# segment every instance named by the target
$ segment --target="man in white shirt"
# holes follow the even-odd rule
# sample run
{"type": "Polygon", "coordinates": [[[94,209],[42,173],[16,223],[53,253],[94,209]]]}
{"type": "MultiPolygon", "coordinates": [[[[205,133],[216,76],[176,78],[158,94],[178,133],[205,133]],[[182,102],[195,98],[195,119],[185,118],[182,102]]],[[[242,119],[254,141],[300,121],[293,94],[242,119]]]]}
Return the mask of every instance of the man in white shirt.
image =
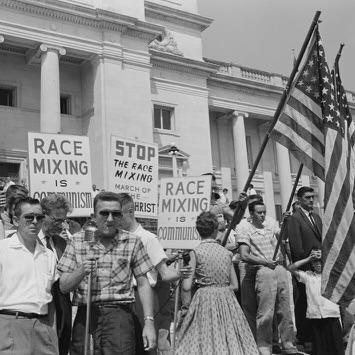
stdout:
{"type": "Polygon", "coordinates": [[[10,237],[0,241],[0,353],[4,354],[47,355],[58,354],[58,342],[56,333],[53,327],[54,317],[53,308],[50,304],[52,300],[51,288],[55,280],[56,274],[56,262],[54,254],[37,241],[37,237],[45,217],[38,200],[28,197],[18,201],[15,206],[13,221],[18,230],[10,237]]]}

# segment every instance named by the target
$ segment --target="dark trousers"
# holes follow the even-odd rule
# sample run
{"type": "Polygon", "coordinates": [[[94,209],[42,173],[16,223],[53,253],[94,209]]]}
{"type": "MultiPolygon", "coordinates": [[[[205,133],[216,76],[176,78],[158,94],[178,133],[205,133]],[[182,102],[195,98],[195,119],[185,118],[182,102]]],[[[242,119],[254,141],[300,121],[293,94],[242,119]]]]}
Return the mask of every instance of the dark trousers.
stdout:
{"type": "MultiPolygon", "coordinates": [[[[124,305],[120,306],[92,306],[91,311],[91,332],[93,336],[94,346],[94,355],[134,355],[137,351],[137,324],[138,320],[135,315],[133,305],[124,305]]],[[[86,307],[81,305],[78,310],[74,323],[73,328],[71,350],[71,355],[80,355],[84,354],[85,329],[86,319],[86,307]]]]}
{"type": "Polygon", "coordinates": [[[324,318],[322,319],[310,319],[311,324],[313,345],[314,349],[314,355],[344,355],[344,348],[342,338],[342,330],[339,318],[324,318]]]}
{"type": "Polygon", "coordinates": [[[295,317],[297,332],[297,337],[298,341],[302,343],[311,341],[311,327],[310,320],[306,318],[307,304],[306,292],[305,285],[294,278],[293,279],[295,287],[294,297],[295,309],[295,317]]]}

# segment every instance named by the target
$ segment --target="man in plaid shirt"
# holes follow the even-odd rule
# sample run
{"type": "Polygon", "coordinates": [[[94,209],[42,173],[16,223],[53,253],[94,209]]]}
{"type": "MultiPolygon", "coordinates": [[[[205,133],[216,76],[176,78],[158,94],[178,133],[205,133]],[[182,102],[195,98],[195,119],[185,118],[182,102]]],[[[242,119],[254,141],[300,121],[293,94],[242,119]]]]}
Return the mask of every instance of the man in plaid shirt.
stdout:
{"type": "Polygon", "coordinates": [[[68,245],[57,267],[60,274],[60,287],[62,292],[66,293],[74,291],[73,304],[79,306],[73,329],[71,351],[72,355],[84,353],[84,345],[88,283],[88,276],[92,271],[91,318],[92,322],[90,326],[94,341],[95,354],[135,354],[139,345],[136,340],[137,336],[137,321],[134,311],[134,304],[133,275],[136,279],[138,291],[143,309],[144,317],[143,340],[144,350],[152,350],[156,345],[156,337],[154,328],[153,307],[153,293],[146,275],[153,267],[141,241],[134,234],[117,229],[122,217],[122,208],[118,195],[112,192],[101,192],[94,198],[94,211],[98,229],[97,234],[98,240],[95,244],[85,241],[85,232],[80,232],[74,235],[72,240],[68,245]]]}

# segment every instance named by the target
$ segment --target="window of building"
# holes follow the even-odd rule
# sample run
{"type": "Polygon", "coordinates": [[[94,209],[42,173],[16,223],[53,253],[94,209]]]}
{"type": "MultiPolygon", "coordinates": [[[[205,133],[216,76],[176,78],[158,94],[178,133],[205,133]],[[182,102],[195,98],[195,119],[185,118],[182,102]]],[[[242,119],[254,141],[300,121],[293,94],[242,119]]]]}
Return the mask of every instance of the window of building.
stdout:
{"type": "Polygon", "coordinates": [[[0,162],[0,179],[1,179],[5,181],[7,177],[10,177],[13,182],[18,183],[19,183],[20,164],[18,163],[0,162]]]}
{"type": "Polygon", "coordinates": [[[154,105],[154,128],[158,129],[169,130],[173,130],[173,122],[174,110],[173,108],[165,107],[154,105]]]}
{"type": "Polygon", "coordinates": [[[0,87],[0,105],[5,106],[14,107],[16,104],[16,89],[12,87],[0,87]]]}
{"type": "Polygon", "coordinates": [[[252,148],[251,138],[252,137],[247,135],[246,138],[247,157],[248,163],[248,167],[250,170],[253,166],[252,148]]]}
{"type": "Polygon", "coordinates": [[[71,97],[67,95],[61,95],[60,98],[60,113],[64,115],[71,115],[71,97]]]}
{"type": "Polygon", "coordinates": [[[280,222],[282,221],[282,206],[278,204],[276,204],[275,207],[276,216],[276,220],[280,222]]]}

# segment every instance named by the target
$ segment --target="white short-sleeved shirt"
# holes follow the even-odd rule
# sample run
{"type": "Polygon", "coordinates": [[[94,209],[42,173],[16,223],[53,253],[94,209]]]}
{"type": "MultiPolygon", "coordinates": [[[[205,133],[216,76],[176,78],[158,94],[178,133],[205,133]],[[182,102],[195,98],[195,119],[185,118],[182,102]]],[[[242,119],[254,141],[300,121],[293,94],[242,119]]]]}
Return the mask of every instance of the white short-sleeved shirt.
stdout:
{"type": "Polygon", "coordinates": [[[19,240],[17,233],[6,239],[0,240],[0,309],[19,311],[29,313],[48,314],[48,305],[52,299],[51,288],[56,278],[56,261],[54,253],[39,243],[36,243],[35,252],[32,254],[19,240]]]}
{"type": "Polygon", "coordinates": [[[311,271],[303,271],[299,270],[298,279],[300,282],[304,283],[306,287],[307,303],[307,310],[306,317],[311,319],[330,318],[339,318],[340,316],[339,306],[336,304],[321,296],[321,275],[315,273],[311,271]]]}
{"type": "Polygon", "coordinates": [[[146,230],[139,224],[136,230],[131,232],[140,238],[149,257],[154,267],[154,269],[148,272],[147,275],[150,284],[153,288],[157,282],[158,272],[156,266],[162,262],[167,260],[167,257],[162,246],[159,241],[156,235],[146,230]]]}

